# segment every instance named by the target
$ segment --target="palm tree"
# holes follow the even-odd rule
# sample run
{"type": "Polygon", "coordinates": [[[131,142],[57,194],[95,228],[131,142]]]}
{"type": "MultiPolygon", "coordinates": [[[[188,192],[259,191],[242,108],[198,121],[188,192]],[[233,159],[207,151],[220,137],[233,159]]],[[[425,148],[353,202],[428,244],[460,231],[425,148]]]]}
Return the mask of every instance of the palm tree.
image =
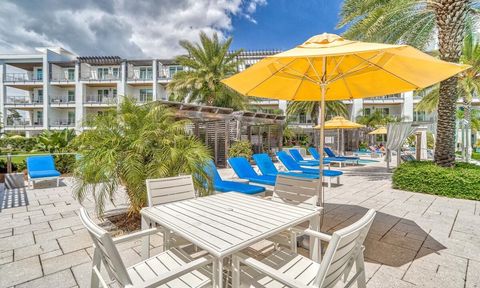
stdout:
{"type": "Polygon", "coordinates": [[[176,121],[174,113],[170,109],[155,103],[150,103],[142,106],[136,105],[134,99],[126,98],[119,107],[89,120],[86,126],[95,128],[86,131],[77,137],[75,143],[82,155],[76,164],[74,174],[76,181],[74,188],[74,193],[81,202],[90,192],[95,199],[97,212],[99,216],[103,215],[106,200],[113,201],[116,192],[123,186],[130,202],[129,215],[139,214],[140,209],[145,206],[147,201],[145,179],[175,176],[183,173],[195,175],[194,179],[196,188],[203,194],[210,192],[211,185],[203,168],[210,158],[210,153],[200,140],[186,132],[186,121],[176,121]]]}
{"type": "MultiPolygon", "coordinates": [[[[292,101],[288,103],[286,112],[287,116],[294,116],[303,113],[310,116],[310,118],[315,120],[315,124],[318,122],[319,110],[319,101],[292,101]]],[[[346,106],[343,102],[339,101],[326,101],[326,115],[333,116],[341,116],[348,117],[348,112],[346,106]]]]}
{"type": "MultiPolygon", "coordinates": [[[[345,0],[341,10],[341,20],[338,27],[350,26],[344,36],[349,38],[392,43],[407,43],[424,50],[433,44],[436,36],[440,59],[451,62],[459,62],[461,54],[462,43],[467,25],[472,25],[476,20],[476,10],[479,0],[349,0],[345,0]]],[[[454,165],[455,155],[455,118],[457,91],[457,77],[453,77],[441,82],[439,90],[438,115],[436,146],[434,160],[439,165],[447,167],[454,165]]]]}
{"type": "Polygon", "coordinates": [[[387,115],[383,114],[381,110],[376,109],[371,113],[369,115],[365,115],[365,113],[364,113],[356,118],[357,122],[371,128],[377,128],[381,126],[386,126],[388,123],[397,122],[401,120],[391,115],[387,115]]]}
{"type": "Polygon", "coordinates": [[[219,81],[238,72],[238,66],[237,57],[241,51],[228,52],[233,38],[229,38],[223,42],[220,41],[216,33],[210,38],[204,32],[200,32],[200,44],[187,41],[180,41],[180,45],[188,52],[188,55],[183,55],[176,58],[176,62],[187,69],[176,73],[167,88],[174,100],[184,102],[184,101],[198,103],[213,106],[227,107],[237,109],[245,109],[246,101],[244,96],[228,88],[219,81]]]}

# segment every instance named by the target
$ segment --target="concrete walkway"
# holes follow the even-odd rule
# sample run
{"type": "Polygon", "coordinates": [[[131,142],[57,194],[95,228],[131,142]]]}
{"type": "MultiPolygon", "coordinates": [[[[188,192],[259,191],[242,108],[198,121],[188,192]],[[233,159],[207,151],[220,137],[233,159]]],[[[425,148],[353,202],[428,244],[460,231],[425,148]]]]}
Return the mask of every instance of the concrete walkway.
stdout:
{"type": "MultiPolygon", "coordinates": [[[[350,224],[361,217],[370,207],[379,211],[365,244],[368,287],[480,287],[480,202],[439,197],[395,190],[391,188],[391,174],[386,173],[382,163],[373,163],[366,166],[342,168],[345,172],[341,185],[326,190],[326,210],[322,231],[330,232],[350,224]]],[[[0,186],[0,287],[88,287],[92,254],[91,241],[81,224],[77,214],[80,205],[71,196],[71,181],[66,179],[63,186],[58,188],[52,183],[45,182],[42,188],[13,191],[4,191],[0,186]]],[[[127,266],[140,260],[139,249],[140,241],[118,245],[127,266]]],[[[160,237],[153,237],[152,242],[153,253],[162,249],[160,237]]],[[[90,200],[84,203],[91,212],[94,206],[90,200]]]]}

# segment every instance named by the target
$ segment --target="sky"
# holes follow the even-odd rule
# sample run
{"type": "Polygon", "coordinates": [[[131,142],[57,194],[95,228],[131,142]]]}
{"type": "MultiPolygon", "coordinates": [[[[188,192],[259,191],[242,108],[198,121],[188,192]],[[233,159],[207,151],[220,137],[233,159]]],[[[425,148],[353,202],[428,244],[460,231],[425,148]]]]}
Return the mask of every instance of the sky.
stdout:
{"type": "Polygon", "coordinates": [[[36,47],[60,46],[83,56],[116,55],[127,58],[166,58],[178,55],[184,52],[178,44],[179,40],[197,41],[199,32],[203,31],[210,35],[217,32],[223,39],[233,37],[232,49],[288,49],[303,42],[311,36],[324,32],[341,33],[335,29],[342,0],[109,0],[44,0],[40,1],[28,0],[1,0],[0,5],[0,54],[29,53],[36,47]]]}

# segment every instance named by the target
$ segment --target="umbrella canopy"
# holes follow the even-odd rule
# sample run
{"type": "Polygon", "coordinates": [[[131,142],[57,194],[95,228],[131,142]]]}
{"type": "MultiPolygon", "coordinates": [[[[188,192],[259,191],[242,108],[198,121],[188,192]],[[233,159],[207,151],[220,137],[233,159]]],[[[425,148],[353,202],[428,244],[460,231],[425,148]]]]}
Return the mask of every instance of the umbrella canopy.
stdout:
{"type": "Polygon", "coordinates": [[[240,93],[249,96],[295,101],[320,101],[319,123],[322,126],[320,130],[319,160],[320,164],[319,199],[323,203],[323,189],[322,182],[324,134],[325,100],[339,100],[372,97],[405,92],[427,87],[450,77],[470,67],[442,61],[409,46],[359,42],[347,40],[337,35],[324,33],[312,37],[302,44],[290,50],[267,57],[245,70],[221,81],[225,84],[240,93]]]}
{"type": "Polygon", "coordinates": [[[267,57],[244,71],[222,81],[227,85],[242,94],[249,96],[287,100],[308,101],[320,101],[322,94],[320,88],[321,84],[328,86],[325,92],[325,100],[341,100],[379,96],[410,91],[427,87],[450,77],[468,68],[470,66],[444,62],[407,45],[396,45],[360,42],[347,40],[337,35],[324,33],[310,38],[305,43],[285,52],[267,57]]]}
{"type": "Polygon", "coordinates": [[[368,133],[370,135],[376,135],[387,134],[387,128],[385,127],[381,127],[377,129],[368,133]]]}
{"type": "MultiPolygon", "coordinates": [[[[341,116],[336,116],[332,118],[332,119],[325,122],[324,127],[326,129],[353,129],[365,127],[366,126],[348,120],[341,116]]],[[[321,125],[318,125],[313,128],[315,129],[321,129],[321,125]]]]}

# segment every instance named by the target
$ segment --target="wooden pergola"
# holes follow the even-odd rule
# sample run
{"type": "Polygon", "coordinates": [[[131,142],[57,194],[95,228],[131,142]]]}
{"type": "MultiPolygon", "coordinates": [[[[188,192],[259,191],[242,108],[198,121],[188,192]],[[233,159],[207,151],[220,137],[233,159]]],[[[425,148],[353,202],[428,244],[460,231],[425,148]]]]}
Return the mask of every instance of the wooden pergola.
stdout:
{"type": "Polygon", "coordinates": [[[204,141],[205,144],[211,149],[216,166],[222,167],[226,166],[226,162],[230,145],[236,141],[245,140],[251,142],[255,153],[274,153],[282,148],[283,132],[283,127],[285,124],[285,116],[265,113],[246,111],[235,111],[229,108],[199,105],[186,103],[167,101],[156,101],[158,103],[172,108],[179,119],[189,119],[191,123],[188,128],[195,135],[204,141]]]}

